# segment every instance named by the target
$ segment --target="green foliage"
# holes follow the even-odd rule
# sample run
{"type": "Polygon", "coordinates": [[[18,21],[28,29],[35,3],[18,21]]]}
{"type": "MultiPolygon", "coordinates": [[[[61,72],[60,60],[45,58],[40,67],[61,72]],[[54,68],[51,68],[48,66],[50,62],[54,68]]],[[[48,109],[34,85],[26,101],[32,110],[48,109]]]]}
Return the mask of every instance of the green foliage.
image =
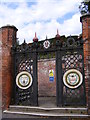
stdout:
{"type": "Polygon", "coordinates": [[[79,8],[80,12],[82,15],[88,13],[90,13],[90,0],[83,0],[80,5],[79,8]]]}

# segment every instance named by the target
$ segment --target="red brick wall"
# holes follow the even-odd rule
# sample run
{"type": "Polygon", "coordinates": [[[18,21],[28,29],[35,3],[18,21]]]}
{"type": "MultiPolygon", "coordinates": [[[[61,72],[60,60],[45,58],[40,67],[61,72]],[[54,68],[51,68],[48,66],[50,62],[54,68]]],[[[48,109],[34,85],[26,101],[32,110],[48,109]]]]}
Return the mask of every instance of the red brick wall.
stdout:
{"type": "Polygon", "coordinates": [[[0,41],[1,39],[0,44],[0,110],[3,110],[1,109],[2,107],[2,46],[1,48],[2,44],[2,35],[0,30],[0,41]]]}
{"type": "Polygon", "coordinates": [[[0,39],[0,42],[2,42],[2,47],[1,45],[2,53],[2,94],[3,92],[2,97],[2,107],[3,109],[7,108],[10,103],[11,94],[12,88],[12,79],[13,81],[12,76],[12,68],[13,70],[12,66],[12,62],[11,49],[13,41],[13,38],[16,38],[16,33],[17,29],[13,26],[4,26],[6,27],[2,27],[0,30],[0,33],[2,37],[2,39],[0,39]]]}
{"type": "Polygon", "coordinates": [[[88,15],[85,15],[81,17],[82,27],[82,34],[83,40],[87,39],[87,40],[84,45],[84,65],[85,75],[86,89],[87,103],[87,104],[90,109],[90,14],[86,14],[88,15]]]}
{"type": "Polygon", "coordinates": [[[42,60],[38,61],[38,95],[41,96],[56,96],[56,63],[55,59],[49,59],[51,60],[45,59],[47,60],[42,60]],[[53,69],[54,71],[54,81],[49,81],[49,70],[50,70],[53,69]]]}

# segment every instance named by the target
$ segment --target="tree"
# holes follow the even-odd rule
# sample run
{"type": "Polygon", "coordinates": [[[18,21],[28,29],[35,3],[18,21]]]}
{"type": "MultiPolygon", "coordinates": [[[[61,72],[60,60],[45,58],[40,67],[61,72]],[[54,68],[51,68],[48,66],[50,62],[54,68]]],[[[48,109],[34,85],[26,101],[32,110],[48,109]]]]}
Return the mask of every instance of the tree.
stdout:
{"type": "Polygon", "coordinates": [[[82,15],[88,13],[90,13],[90,0],[83,0],[81,3],[81,5],[79,7],[80,12],[82,15]]]}

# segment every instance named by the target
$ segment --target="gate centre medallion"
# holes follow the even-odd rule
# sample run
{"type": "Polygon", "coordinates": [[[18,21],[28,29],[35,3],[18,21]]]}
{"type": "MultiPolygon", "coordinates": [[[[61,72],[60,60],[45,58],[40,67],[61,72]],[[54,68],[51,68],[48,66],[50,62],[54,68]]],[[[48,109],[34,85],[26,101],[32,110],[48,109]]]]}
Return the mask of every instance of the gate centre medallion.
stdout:
{"type": "Polygon", "coordinates": [[[63,77],[63,81],[66,86],[73,89],[73,88],[77,88],[78,87],[82,84],[83,80],[81,72],[75,69],[71,69],[67,71],[66,71],[63,77]]]}
{"type": "Polygon", "coordinates": [[[31,74],[25,71],[24,71],[22,72],[21,72],[17,75],[16,80],[16,85],[21,89],[28,89],[32,84],[32,78],[31,74]]]}

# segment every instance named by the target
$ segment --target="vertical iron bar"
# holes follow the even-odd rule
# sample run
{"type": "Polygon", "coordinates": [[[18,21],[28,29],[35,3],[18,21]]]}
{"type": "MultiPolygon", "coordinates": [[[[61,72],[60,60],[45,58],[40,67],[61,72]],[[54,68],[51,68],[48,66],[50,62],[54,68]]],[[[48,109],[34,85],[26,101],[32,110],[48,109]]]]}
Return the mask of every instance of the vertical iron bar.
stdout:
{"type": "Polygon", "coordinates": [[[61,59],[61,52],[62,51],[58,50],[56,52],[56,91],[57,95],[56,93],[57,97],[57,106],[62,106],[63,98],[63,90],[62,87],[63,89],[62,82],[62,66],[61,62],[62,64],[61,59]]]}
{"type": "Polygon", "coordinates": [[[86,89],[85,82],[85,78],[84,65],[84,55],[83,44],[82,45],[82,54],[83,58],[82,58],[83,70],[83,75],[84,87],[84,105],[86,105],[86,89]]]}
{"type": "Polygon", "coordinates": [[[37,48],[35,48],[33,54],[33,81],[34,79],[33,88],[34,88],[33,91],[33,105],[37,106],[38,104],[38,80],[37,71],[38,73],[37,68],[37,48]]]}

